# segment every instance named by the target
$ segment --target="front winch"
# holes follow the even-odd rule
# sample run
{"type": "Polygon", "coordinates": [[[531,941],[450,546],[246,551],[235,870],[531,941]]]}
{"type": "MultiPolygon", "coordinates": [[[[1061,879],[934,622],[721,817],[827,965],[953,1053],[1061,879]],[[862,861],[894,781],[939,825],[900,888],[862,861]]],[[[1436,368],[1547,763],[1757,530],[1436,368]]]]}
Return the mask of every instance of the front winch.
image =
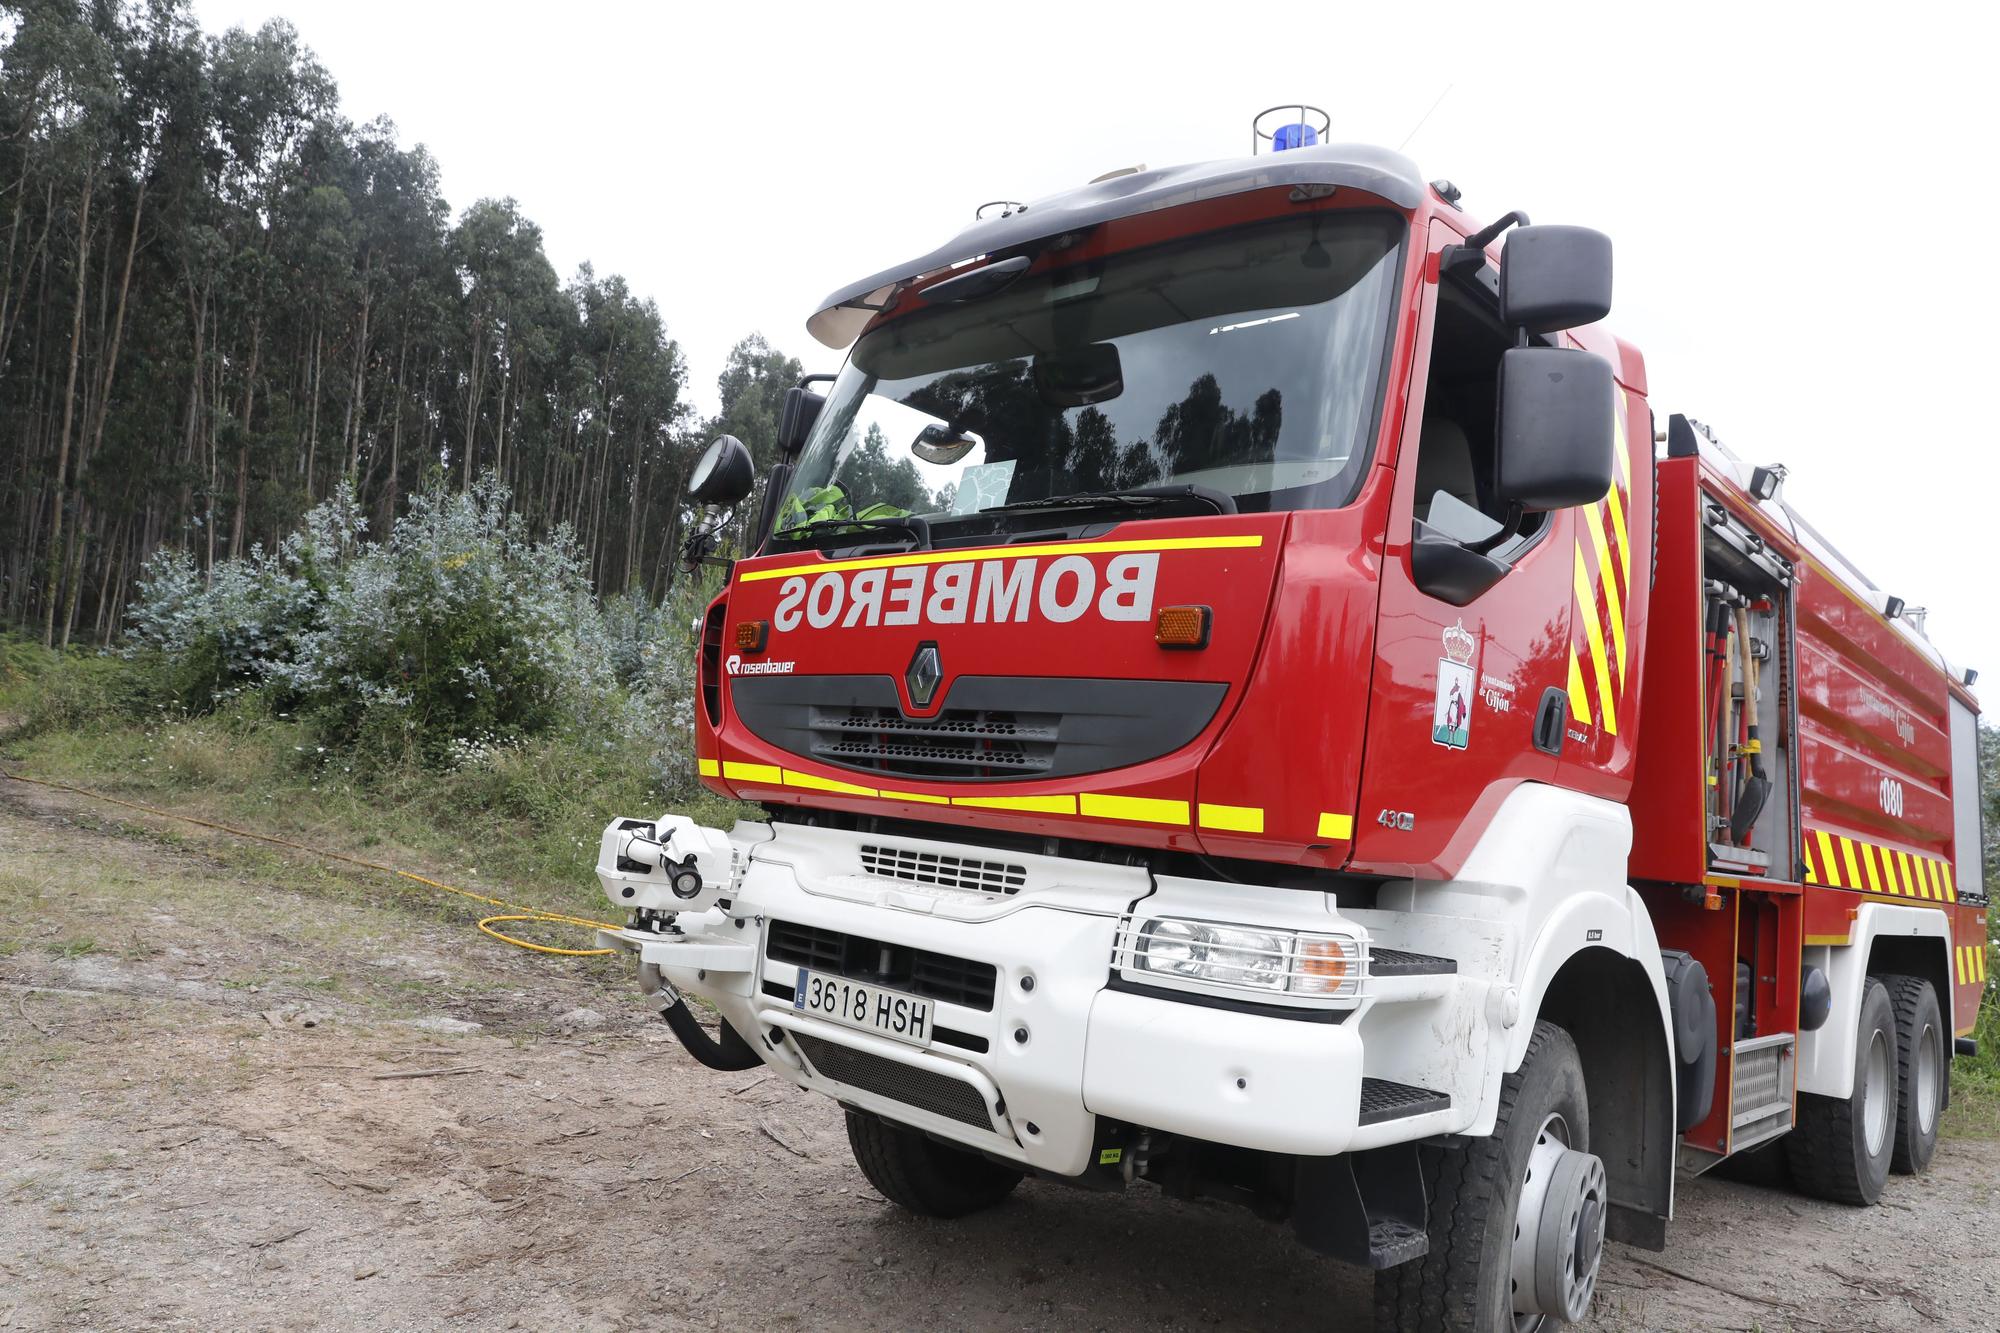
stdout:
{"type": "Polygon", "coordinates": [[[685,816],[666,814],[651,822],[617,818],[606,828],[601,843],[597,873],[607,895],[618,905],[659,913],[704,912],[728,899],[734,890],[740,862],[730,834],[698,824],[685,816]]]}
{"type": "Polygon", "coordinates": [[[742,1070],[760,1064],[760,1055],[738,1027],[747,1010],[733,1023],[725,1013],[716,1036],[703,1027],[667,973],[672,970],[688,984],[706,983],[718,995],[747,996],[754,977],[761,918],[729,911],[747,856],[747,847],[770,837],[768,826],[739,824],[729,834],[671,813],[652,821],[617,818],[604,830],[596,873],[609,899],[632,909],[632,923],[627,929],[599,931],[599,943],[638,954],[640,988],[653,999],[663,1019],[695,1060],[717,1070],[742,1070]]]}

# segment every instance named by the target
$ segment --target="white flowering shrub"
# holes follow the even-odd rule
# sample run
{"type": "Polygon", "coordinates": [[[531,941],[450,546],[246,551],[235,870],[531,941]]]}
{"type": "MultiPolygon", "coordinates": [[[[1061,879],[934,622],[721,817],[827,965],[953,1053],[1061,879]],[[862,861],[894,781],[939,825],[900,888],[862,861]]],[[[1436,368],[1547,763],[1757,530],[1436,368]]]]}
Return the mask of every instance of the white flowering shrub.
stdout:
{"type": "Polygon", "coordinates": [[[301,527],[270,553],[255,545],[247,558],[220,562],[205,580],[187,552],[163,549],[147,561],[137,582],[138,594],[128,620],[127,655],[150,659],[154,681],[171,702],[189,711],[206,711],[248,689],[258,688],[282,673],[297,654],[300,637],[317,624],[329,589],[338,582],[344,565],[361,550],[365,524],[350,487],[343,482],[333,497],[307,513],[301,527]]]}
{"type": "Polygon", "coordinates": [[[601,613],[601,648],[608,666],[620,684],[629,687],[644,687],[656,671],[663,638],[672,628],[668,606],[628,592],[616,594],[604,601],[601,613]]]}
{"type": "Polygon", "coordinates": [[[465,493],[419,495],[382,544],[364,548],[344,564],[320,601],[313,623],[271,675],[293,693],[325,735],[339,743],[417,752],[430,761],[446,760],[455,740],[488,748],[580,719],[610,695],[615,677],[579,550],[567,529],[542,542],[532,541],[502,485],[484,478],[465,493]]]}
{"type": "Polygon", "coordinates": [[[345,488],[313,511],[275,551],[219,564],[207,578],[183,552],[164,552],[148,562],[129,624],[125,673],[142,687],[129,701],[100,689],[74,701],[70,713],[132,713],[164,703],[181,712],[205,712],[229,703],[235,715],[304,721],[318,744],[292,747],[313,770],[418,759],[468,804],[534,823],[582,817],[570,807],[608,789],[645,788],[638,804],[695,793],[692,730],[698,621],[715,590],[716,576],[682,581],[662,605],[634,593],[595,603],[578,546],[567,531],[532,541],[503,486],[484,479],[467,493],[419,495],[383,539],[368,542],[361,516],[345,488]]]}

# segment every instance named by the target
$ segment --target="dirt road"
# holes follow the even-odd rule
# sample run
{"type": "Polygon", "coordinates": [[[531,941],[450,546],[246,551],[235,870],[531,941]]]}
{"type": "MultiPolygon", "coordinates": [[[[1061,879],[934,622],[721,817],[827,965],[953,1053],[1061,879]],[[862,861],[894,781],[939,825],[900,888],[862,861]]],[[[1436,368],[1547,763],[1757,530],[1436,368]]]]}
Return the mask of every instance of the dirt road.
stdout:
{"type": "MultiPolygon", "coordinates": [[[[956,1225],[915,1221],[880,1201],[850,1165],[838,1110],[763,1074],[714,1075],[693,1064],[642,1007],[620,968],[536,957],[486,941],[458,913],[392,886],[124,820],[0,781],[0,1328],[869,1328],[998,1329],[1367,1328],[1368,1284],[1237,1210],[1168,1201],[1147,1188],[1120,1199],[1030,1181],[1003,1209],[956,1225]]],[[[1962,1329],[2000,1328],[2000,1143],[1952,1139],[1924,1179],[1894,1178],[1882,1207],[1854,1211],[1729,1181],[1683,1180],[1671,1250],[1658,1256],[1612,1247],[1593,1327],[1604,1329],[1962,1329]]]]}

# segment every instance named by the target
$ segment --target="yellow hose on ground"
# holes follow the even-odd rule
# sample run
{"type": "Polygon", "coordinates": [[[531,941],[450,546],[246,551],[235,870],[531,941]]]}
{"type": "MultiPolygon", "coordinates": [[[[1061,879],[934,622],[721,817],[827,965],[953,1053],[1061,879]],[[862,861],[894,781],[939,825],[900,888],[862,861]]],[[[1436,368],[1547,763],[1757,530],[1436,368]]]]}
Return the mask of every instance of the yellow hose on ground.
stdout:
{"type": "Polygon", "coordinates": [[[475,892],[377,862],[331,850],[146,805],[61,782],[28,777],[0,770],[0,778],[70,793],[92,800],[380,872],[508,911],[478,920],[477,929],[500,942],[538,953],[569,957],[599,956],[616,952],[606,948],[572,949],[540,944],[495,929],[496,923],[523,922],[566,925],[592,929],[622,929],[620,925],[529,907],[475,892]]]}

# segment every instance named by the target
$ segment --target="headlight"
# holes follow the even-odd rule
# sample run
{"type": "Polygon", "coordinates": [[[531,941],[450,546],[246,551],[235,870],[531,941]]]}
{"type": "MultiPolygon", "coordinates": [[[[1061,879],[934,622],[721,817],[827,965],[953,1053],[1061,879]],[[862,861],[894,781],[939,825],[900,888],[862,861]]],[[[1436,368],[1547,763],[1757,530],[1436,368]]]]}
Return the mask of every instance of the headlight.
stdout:
{"type": "Polygon", "coordinates": [[[1199,975],[1203,963],[1206,929],[1195,923],[1172,920],[1157,920],[1147,923],[1139,947],[1139,966],[1148,970],[1178,973],[1182,975],[1199,975]]]}
{"type": "Polygon", "coordinates": [[[1139,971],[1232,988],[1326,996],[1353,995],[1358,977],[1361,952],[1359,942],[1346,937],[1260,930],[1177,918],[1153,918],[1128,933],[1122,964],[1139,971]]]}

